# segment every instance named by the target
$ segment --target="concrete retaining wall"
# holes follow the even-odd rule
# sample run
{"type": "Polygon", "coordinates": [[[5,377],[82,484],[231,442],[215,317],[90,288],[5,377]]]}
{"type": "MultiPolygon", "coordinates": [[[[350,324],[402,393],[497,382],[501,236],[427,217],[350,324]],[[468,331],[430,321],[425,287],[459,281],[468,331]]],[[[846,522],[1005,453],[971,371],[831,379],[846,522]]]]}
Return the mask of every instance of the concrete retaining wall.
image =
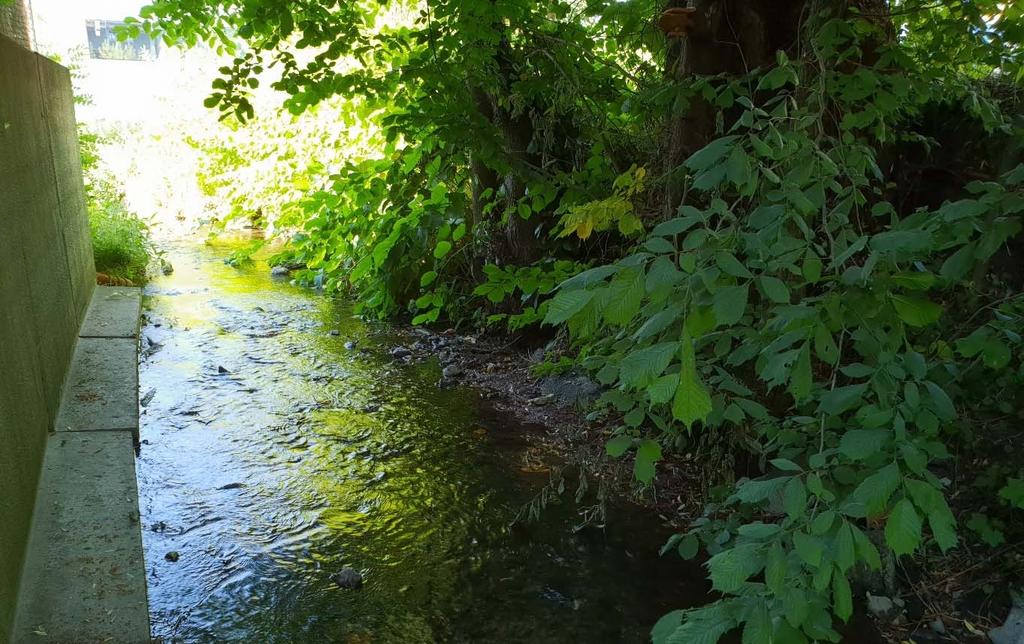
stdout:
{"type": "Polygon", "coordinates": [[[61,398],[61,390],[81,324],[94,288],[95,278],[84,197],[70,77],[66,69],[0,35],[0,518],[0,642],[6,639],[11,630],[18,585],[47,434],[53,428],[61,398]]]}
{"type": "Polygon", "coordinates": [[[33,34],[31,13],[26,0],[14,0],[13,4],[0,4],[0,35],[8,36],[23,47],[33,50],[33,34]]]}

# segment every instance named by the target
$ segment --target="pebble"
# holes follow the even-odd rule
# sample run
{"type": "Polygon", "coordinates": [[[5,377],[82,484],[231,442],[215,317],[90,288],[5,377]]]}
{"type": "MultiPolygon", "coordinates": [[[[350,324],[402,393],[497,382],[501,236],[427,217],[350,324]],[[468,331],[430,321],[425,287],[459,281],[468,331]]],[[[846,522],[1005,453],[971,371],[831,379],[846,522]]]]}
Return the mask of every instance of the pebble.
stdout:
{"type": "Polygon", "coordinates": [[[328,334],[331,336],[340,336],[340,330],[336,329],[331,329],[328,334]]]}
{"type": "Polygon", "coordinates": [[[330,579],[335,582],[338,586],[348,589],[357,589],[362,587],[363,581],[363,577],[360,572],[349,566],[345,566],[342,570],[331,575],[330,579]]]}
{"type": "Polygon", "coordinates": [[[171,551],[166,553],[164,559],[170,562],[176,562],[180,559],[180,554],[176,551],[171,551]]]}
{"type": "Polygon", "coordinates": [[[442,376],[447,379],[450,379],[458,376],[462,374],[463,370],[460,366],[452,364],[453,365],[446,366],[442,371],[442,376]]]}
{"type": "Polygon", "coordinates": [[[284,266],[274,266],[271,270],[271,277],[285,277],[289,276],[290,272],[288,268],[284,266]]]}

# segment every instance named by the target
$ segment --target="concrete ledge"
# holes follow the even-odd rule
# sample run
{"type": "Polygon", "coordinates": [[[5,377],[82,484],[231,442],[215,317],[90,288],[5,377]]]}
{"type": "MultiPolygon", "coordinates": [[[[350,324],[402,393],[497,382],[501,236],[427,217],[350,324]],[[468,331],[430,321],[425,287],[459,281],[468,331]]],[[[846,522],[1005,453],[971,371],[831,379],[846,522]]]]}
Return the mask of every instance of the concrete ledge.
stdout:
{"type": "Polygon", "coordinates": [[[16,610],[13,638],[15,644],[26,642],[150,642],[146,581],[135,470],[135,448],[138,437],[138,322],[141,300],[139,288],[97,288],[81,330],[65,385],[55,430],[48,438],[16,610]]]}
{"type": "Polygon", "coordinates": [[[14,642],[150,642],[145,572],[139,517],[131,431],[99,431],[53,434],[48,442],[15,625],[14,642]]]}
{"type": "Polygon", "coordinates": [[[57,432],[133,429],[138,427],[138,382],[137,369],[138,341],[134,338],[79,338],[64,388],[62,404],[54,427],[57,432]]]}
{"type": "Polygon", "coordinates": [[[141,289],[135,288],[97,286],[89,307],[87,316],[80,329],[79,338],[137,338],[139,331],[139,315],[141,308],[141,289]]]}

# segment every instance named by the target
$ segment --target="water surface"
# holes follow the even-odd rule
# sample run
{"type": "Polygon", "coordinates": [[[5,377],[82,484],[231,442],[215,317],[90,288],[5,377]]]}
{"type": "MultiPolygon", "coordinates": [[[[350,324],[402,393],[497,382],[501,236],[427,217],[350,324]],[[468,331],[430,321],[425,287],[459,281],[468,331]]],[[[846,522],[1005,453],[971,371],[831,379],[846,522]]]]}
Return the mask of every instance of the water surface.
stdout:
{"type": "Polygon", "coordinates": [[[250,642],[642,642],[659,615],[703,597],[702,572],[674,557],[658,558],[656,550],[669,533],[647,512],[625,505],[610,508],[607,526],[572,530],[581,520],[573,502],[548,507],[536,523],[513,523],[517,514],[548,482],[548,475],[522,471],[534,429],[493,413],[472,389],[437,389],[438,364],[394,365],[386,335],[365,326],[343,304],[270,278],[265,264],[238,269],[223,264],[224,250],[183,244],[168,251],[175,272],[148,286],[139,390],[144,402],[138,468],[153,634],[167,642],[243,641],[250,642]],[[346,565],[362,571],[366,584],[359,590],[342,589],[329,577],[346,565]]]}

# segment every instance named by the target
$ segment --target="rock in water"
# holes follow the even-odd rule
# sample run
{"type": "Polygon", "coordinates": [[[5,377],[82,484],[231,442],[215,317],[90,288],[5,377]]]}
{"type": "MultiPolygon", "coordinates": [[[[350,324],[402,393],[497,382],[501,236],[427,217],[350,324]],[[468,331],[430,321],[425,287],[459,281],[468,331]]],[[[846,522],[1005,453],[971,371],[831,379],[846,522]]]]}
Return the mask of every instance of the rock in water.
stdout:
{"type": "Polygon", "coordinates": [[[273,277],[282,278],[287,277],[291,274],[288,268],[284,266],[274,266],[271,270],[271,276],[273,277]]]}
{"type": "Polygon", "coordinates": [[[1013,607],[1003,625],[990,631],[988,635],[993,644],[1020,644],[1024,643],[1024,608],[1017,606],[1013,607]]]}
{"type": "Polygon", "coordinates": [[[357,589],[362,587],[363,582],[363,578],[360,572],[349,566],[345,566],[342,570],[331,575],[330,579],[342,588],[351,589],[357,589]]]}
{"type": "Polygon", "coordinates": [[[460,375],[463,373],[463,369],[460,366],[452,364],[453,365],[446,366],[442,371],[442,376],[447,379],[451,379],[460,375]]]}

